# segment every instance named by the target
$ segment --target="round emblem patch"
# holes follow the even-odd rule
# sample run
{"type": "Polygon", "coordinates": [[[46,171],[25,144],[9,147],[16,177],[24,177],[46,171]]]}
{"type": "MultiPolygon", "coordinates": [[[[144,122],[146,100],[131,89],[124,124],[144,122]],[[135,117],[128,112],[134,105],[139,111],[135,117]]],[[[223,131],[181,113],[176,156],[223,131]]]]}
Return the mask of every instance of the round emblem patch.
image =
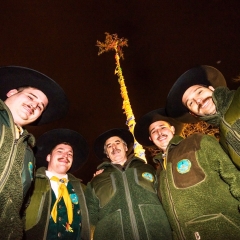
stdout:
{"type": "Polygon", "coordinates": [[[70,198],[73,204],[78,204],[78,195],[77,197],[76,193],[72,193],[71,195],[70,193],[70,198]]]}
{"type": "Polygon", "coordinates": [[[189,172],[191,167],[191,163],[190,160],[186,159],[184,159],[180,160],[177,164],[177,171],[181,174],[183,174],[189,172]]]}
{"type": "Polygon", "coordinates": [[[147,172],[143,172],[145,173],[142,173],[142,177],[146,179],[151,182],[155,181],[154,180],[154,178],[152,174],[147,172]]]}

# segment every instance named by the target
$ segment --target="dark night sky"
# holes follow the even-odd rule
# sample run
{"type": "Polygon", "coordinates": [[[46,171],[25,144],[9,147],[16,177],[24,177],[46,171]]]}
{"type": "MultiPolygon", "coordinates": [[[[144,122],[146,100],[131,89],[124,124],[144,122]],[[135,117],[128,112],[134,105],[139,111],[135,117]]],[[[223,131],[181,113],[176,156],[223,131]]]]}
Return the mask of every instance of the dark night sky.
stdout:
{"type": "Polygon", "coordinates": [[[224,74],[230,89],[236,89],[239,84],[231,82],[233,78],[240,74],[240,0],[184,0],[167,1],[159,0],[144,1],[96,0],[40,1],[32,0],[20,1],[10,0],[1,3],[0,14],[0,66],[15,65],[29,67],[44,73],[60,84],[65,91],[70,101],[70,109],[68,115],[62,120],[39,127],[28,127],[29,131],[37,137],[46,131],[56,128],[69,128],[79,132],[84,136],[89,144],[91,151],[89,159],[85,164],[76,174],[85,183],[90,180],[96,168],[99,163],[92,152],[92,145],[97,136],[105,131],[115,127],[125,127],[126,118],[122,110],[122,100],[118,81],[114,72],[115,68],[114,51],[98,55],[97,40],[105,41],[105,32],[117,33],[119,37],[127,38],[129,47],[123,48],[125,60],[121,61],[121,65],[131,104],[136,120],[141,116],[151,110],[164,106],[168,92],[175,81],[183,72],[198,64],[204,64],[216,67],[224,74]]]}

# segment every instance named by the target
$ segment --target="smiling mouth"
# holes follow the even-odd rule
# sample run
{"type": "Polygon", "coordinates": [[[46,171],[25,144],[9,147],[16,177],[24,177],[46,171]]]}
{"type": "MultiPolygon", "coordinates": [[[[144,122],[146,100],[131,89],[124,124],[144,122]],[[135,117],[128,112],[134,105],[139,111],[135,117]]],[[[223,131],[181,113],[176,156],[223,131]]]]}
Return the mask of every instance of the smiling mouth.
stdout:
{"type": "Polygon", "coordinates": [[[209,101],[209,99],[207,99],[202,106],[202,108],[204,108],[208,105],[209,101]]]}
{"type": "Polygon", "coordinates": [[[116,151],[111,153],[113,154],[111,155],[116,155],[120,154],[120,151],[116,151]]]}
{"type": "Polygon", "coordinates": [[[61,163],[65,163],[66,164],[71,163],[69,161],[61,158],[62,159],[58,159],[59,162],[61,163]]]}
{"type": "Polygon", "coordinates": [[[211,97],[206,97],[208,98],[204,99],[203,103],[198,105],[198,111],[199,113],[200,109],[202,109],[206,108],[209,104],[211,97]]]}
{"type": "Polygon", "coordinates": [[[29,106],[29,105],[24,104],[23,106],[24,108],[30,115],[34,113],[33,109],[30,107],[29,106]]]}
{"type": "Polygon", "coordinates": [[[167,137],[167,135],[163,135],[157,139],[160,141],[162,141],[166,139],[167,137]]]}

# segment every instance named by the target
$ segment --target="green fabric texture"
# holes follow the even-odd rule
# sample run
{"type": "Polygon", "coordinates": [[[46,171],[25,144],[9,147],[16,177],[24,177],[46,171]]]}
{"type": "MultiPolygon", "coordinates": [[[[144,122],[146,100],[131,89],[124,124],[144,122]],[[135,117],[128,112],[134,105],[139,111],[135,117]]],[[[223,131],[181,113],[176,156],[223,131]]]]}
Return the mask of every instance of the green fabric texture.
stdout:
{"type": "Polygon", "coordinates": [[[234,90],[230,91],[227,87],[217,87],[213,93],[213,100],[215,104],[217,109],[217,113],[211,116],[201,117],[200,116],[200,120],[206,121],[206,122],[215,126],[219,126],[220,136],[220,144],[228,154],[236,166],[240,171],[240,87],[236,91],[234,90]]]}
{"type": "MultiPolygon", "coordinates": [[[[28,208],[26,209],[25,220],[25,239],[30,240],[35,239],[33,240],[55,239],[59,237],[57,236],[47,238],[51,209],[52,201],[55,202],[52,198],[52,191],[50,181],[46,175],[45,170],[47,169],[44,167],[40,167],[42,168],[37,169],[35,182],[33,191],[28,208]]],[[[88,212],[83,189],[84,189],[85,185],[81,183],[79,179],[68,173],[69,185],[68,187],[72,186],[71,193],[75,192],[78,198],[78,202],[80,207],[81,221],[81,234],[78,235],[76,239],[88,240],[90,239],[90,226],[88,212]]],[[[65,236],[65,238],[60,239],[75,239],[65,236]]],[[[75,214],[79,214],[77,207],[75,214]]],[[[78,224],[80,224],[80,219],[78,216],[78,224]]],[[[63,202],[59,204],[64,205],[63,202]]]]}
{"type": "Polygon", "coordinates": [[[23,223],[20,217],[20,212],[23,202],[23,198],[26,194],[32,183],[32,178],[28,169],[28,162],[34,164],[34,157],[31,149],[29,146],[34,144],[34,137],[25,130],[19,139],[15,142],[15,129],[13,120],[10,112],[4,102],[0,101],[0,132],[1,130],[0,145],[1,150],[0,161],[0,221],[1,239],[14,239],[12,240],[22,239],[23,231],[23,223]]]}
{"type": "Polygon", "coordinates": [[[86,191],[86,198],[89,211],[90,221],[95,228],[93,239],[95,240],[110,239],[146,240],[167,239],[172,239],[172,235],[169,223],[165,213],[157,195],[155,186],[157,185],[156,172],[152,166],[147,164],[141,159],[134,157],[128,161],[126,165],[122,168],[108,162],[101,164],[100,168],[105,169],[102,173],[94,177],[90,183],[88,183],[86,191]],[[150,176],[149,181],[147,178],[150,176]]]}
{"type": "MultiPolygon", "coordinates": [[[[196,239],[199,235],[199,239],[210,240],[215,239],[219,240],[226,239],[231,240],[240,239],[240,214],[239,209],[240,201],[240,173],[223,150],[215,138],[207,135],[198,134],[194,134],[180,141],[180,137],[176,136],[171,140],[167,150],[167,155],[166,159],[167,169],[160,172],[160,192],[164,207],[174,232],[175,239],[183,239],[187,240],[196,239]],[[189,171],[180,173],[179,169],[183,160],[187,160],[191,162],[189,171]]],[[[160,160],[162,155],[158,155],[160,160]]]]}

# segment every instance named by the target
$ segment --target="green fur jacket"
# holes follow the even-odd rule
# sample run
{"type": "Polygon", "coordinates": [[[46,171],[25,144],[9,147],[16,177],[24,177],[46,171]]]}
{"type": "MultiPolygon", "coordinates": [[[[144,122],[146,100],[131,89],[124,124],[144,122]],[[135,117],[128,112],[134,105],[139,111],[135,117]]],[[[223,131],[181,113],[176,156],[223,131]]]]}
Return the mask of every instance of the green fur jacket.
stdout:
{"type": "MultiPolygon", "coordinates": [[[[33,240],[45,240],[47,235],[48,230],[48,226],[51,212],[52,191],[50,181],[45,172],[46,168],[42,167],[37,170],[36,175],[33,192],[31,196],[30,203],[26,211],[25,216],[25,229],[26,231],[25,235],[25,239],[33,240]]],[[[77,194],[81,212],[81,239],[86,240],[90,240],[90,226],[88,214],[87,207],[84,194],[85,185],[80,182],[81,180],[73,176],[72,174],[68,173],[68,177],[69,181],[73,187],[76,194],[77,194]]]]}
{"type": "Polygon", "coordinates": [[[35,141],[34,137],[25,130],[18,140],[14,139],[16,135],[15,128],[11,113],[3,101],[0,100],[0,152],[1,150],[0,159],[0,230],[1,234],[0,238],[3,240],[8,239],[22,239],[23,231],[23,224],[20,218],[20,213],[25,195],[30,187],[33,179],[33,169],[35,162],[34,156],[31,147],[34,145],[35,141]]]}
{"type": "Polygon", "coordinates": [[[97,169],[105,169],[102,173],[94,177],[87,186],[86,193],[86,199],[89,211],[90,221],[95,228],[93,239],[97,239],[101,240],[106,239],[114,239],[141,240],[172,239],[172,234],[168,220],[157,195],[156,186],[157,182],[155,169],[151,165],[145,164],[144,160],[134,157],[127,161],[123,167],[119,165],[115,165],[108,162],[104,162],[97,169]]]}
{"type": "MultiPolygon", "coordinates": [[[[240,201],[240,173],[218,143],[214,137],[197,133],[192,135],[185,139],[179,136],[175,136],[170,142],[168,146],[165,158],[166,164],[166,169],[160,169],[160,187],[159,192],[161,196],[164,208],[174,232],[174,239],[189,240],[195,239],[214,240],[212,239],[222,240],[226,239],[231,240],[240,239],[240,214],[239,209],[240,201]]],[[[159,154],[154,160],[162,161],[162,154],[159,154]]]]}
{"type": "Polygon", "coordinates": [[[234,163],[240,171],[240,88],[231,91],[226,87],[217,87],[213,93],[213,100],[216,106],[217,113],[211,116],[201,117],[200,116],[200,120],[206,121],[208,123],[219,127],[220,135],[220,143],[226,152],[227,152],[234,163]]]}

